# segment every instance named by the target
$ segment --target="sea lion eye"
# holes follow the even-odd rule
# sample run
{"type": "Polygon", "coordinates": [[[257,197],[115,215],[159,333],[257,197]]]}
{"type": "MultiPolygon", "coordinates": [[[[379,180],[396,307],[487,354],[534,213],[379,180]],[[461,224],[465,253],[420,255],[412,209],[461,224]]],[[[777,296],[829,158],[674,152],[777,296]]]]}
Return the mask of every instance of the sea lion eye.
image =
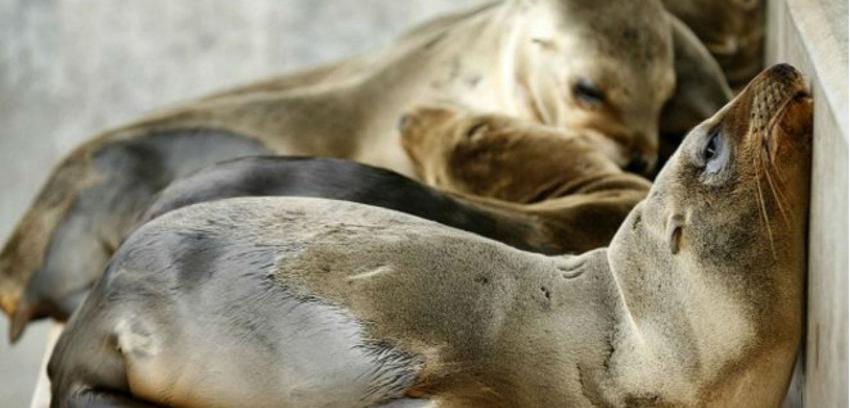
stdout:
{"type": "Polygon", "coordinates": [[[489,129],[489,125],[487,121],[480,121],[475,123],[467,129],[466,133],[466,137],[471,139],[483,132],[485,132],[489,129]]]}
{"type": "Polygon", "coordinates": [[[602,104],[605,100],[605,93],[592,81],[586,78],[582,78],[574,83],[572,90],[575,99],[581,103],[592,105],[597,105],[602,104]]]}
{"type": "Polygon", "coordinates": [[[705,163],[709,162],[716,157],[719,149],[719,132],[716,130],[712,132],[712,133],[704,149],[703,154],[703,158],[705,163]]]}
{"type": "Polygon", "coordinates": [[[708,174],[715,174],[721,171],[726,165],[729,160],[730,153],[729,149],[724,142],[723,136],[721,131],[717,129],[711,131],[702,152],[702,162],[704,165],[704,172],[708,174]]]}

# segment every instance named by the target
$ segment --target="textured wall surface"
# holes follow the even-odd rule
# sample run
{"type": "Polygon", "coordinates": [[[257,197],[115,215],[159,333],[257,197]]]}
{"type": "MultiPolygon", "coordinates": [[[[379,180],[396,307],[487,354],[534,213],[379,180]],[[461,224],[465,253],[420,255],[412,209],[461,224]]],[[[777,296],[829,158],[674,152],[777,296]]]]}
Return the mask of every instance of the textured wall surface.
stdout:
{"type": "Polygon", "coordinates": [[[769,4],[767,58],[768,62],[789,62],[807,74],[815,102],[814,125],[814,141],[810,214],[808,288],[806,334],[803,350],[786,407],[848,407],[848,355],[848,170],[848,3],[843,0],[772,0],[769,4]]]}
{"type": "MultiPolygon", "coordinates": [[[[209,0],[177,1],[167,0],[0,0],[0,239],[4,241],[58,159],[95,132],[120,124],[141,114],[216,90],[316,63],[320,63],[380,46],[413,24],[441,12],[480,3],[480,0],[446,0],[410,1],[382,0],[209,0]]],[[[28,331],[20,344],[11,350],[6,340],[0,340],[0,407],[25,407],[32,393],[47,327],[43,324],[28,331]]],[[[6,336],[7,320],[0,317],[0,335],[6,336]]]]}

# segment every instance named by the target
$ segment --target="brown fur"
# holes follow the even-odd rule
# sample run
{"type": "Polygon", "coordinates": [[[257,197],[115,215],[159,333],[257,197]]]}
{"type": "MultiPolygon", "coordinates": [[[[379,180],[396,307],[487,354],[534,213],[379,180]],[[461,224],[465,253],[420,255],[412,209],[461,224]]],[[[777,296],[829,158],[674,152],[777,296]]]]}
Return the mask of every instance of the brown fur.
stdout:
{"type": "Polygon", "coordinates": [[[581,134],[493,114],[476,115],[457,108],[434,107],[419,109],[406,116],[402,124],[402,145],[410,155],[419,178],[428,184],[446,190],[486,208],[494,207],[529,216],[539,225],[540,240],[555,248],[584,251],[607,245],[622,221],[634,205],[644,197],[649,188],[649,182],[638,176],[624,172],[609,158],[602,153],[607,146],[606,138],[591,134],[581,134]]]}

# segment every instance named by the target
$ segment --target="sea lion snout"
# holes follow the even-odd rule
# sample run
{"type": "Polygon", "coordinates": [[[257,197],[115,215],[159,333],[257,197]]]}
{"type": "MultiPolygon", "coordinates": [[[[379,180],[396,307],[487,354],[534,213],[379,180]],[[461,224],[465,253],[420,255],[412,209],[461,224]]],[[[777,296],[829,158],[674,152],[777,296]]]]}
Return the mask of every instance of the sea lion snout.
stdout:
{"type": "Polygon", "coordinates": [[[802,74],[793,67],[787,64],[778,64],[761,73],[744,92],[752,92],[752,101],[750,105],[750,130],[756,132],[763,132],[769,128],[786,106],[790,102],[799,94],[807,95],[806,86],[802,74]]]}
{"type": "Polygon", "coordinates": [[[654,153],[645,152],[640,150],[636,150],[632,154],[627,165],[623,168],[625,171],[645,176],[650,176],[655,169],[657,162],[657,154],[653,152],[654,153]]]}

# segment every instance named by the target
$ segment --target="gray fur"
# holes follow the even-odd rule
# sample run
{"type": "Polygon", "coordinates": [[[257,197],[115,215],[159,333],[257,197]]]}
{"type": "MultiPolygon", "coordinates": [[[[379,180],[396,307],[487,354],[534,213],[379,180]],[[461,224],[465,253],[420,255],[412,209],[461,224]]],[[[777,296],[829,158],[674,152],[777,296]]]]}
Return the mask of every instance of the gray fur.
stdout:
{"type": "Polygon", "coordinates": [[[112,261],[106,274],[97,286],[55,351],[57,357],[51,364],[55,407],[64,399],[90,390],[90,386],[104,386],[128,393],[130,385],[112,380],[127,376],[127,363],[140,368],[168,364],[168,371],[138,381],[174,386],[171,397],[176,404],[186,398],[197,404],[212,406],[222,405],[279,406],[342,407],[363,406],[398,397],[414,383],[421,361],[369,338],[360,322],[344,309],[278,281],[275,270],[286,265],[286,259],[301,257],[306,248],[294,238],[300,236],[279,222],[289,218],[294,228],[299,228],[300,211],[269,212],[265,218],[209,207],[202,220],[183,212],[145,226],[131,236],[112,261]],[[91,372],[94,384],[82,384],[66,369],[71,367],[91,372]],[[87,348],[96,341],[103,341],[108,350],[87,348]],[[278,232],[263,239],[258,229],[278,232]],[[95,355],[106,351],[111,365],[95,355]]]}
{"type": "Polygon", "coordinates": [[[43,264],[30,278],[25,289],[22,306],[14,324],[13,332],[18,334],[29,318],[49,315],[62,319],[67,318],[102,271],[115,249],[136,225],[137,220],[159,191],[174,179],[222,160],[269,152],[262,145],[227,132],[207,130],[162,131],[142,139],[130,139],[103,146],[92,154],[90,175],[91,181],[80,190],[63,220],[59,223],[49,242],[43,264]]]}

